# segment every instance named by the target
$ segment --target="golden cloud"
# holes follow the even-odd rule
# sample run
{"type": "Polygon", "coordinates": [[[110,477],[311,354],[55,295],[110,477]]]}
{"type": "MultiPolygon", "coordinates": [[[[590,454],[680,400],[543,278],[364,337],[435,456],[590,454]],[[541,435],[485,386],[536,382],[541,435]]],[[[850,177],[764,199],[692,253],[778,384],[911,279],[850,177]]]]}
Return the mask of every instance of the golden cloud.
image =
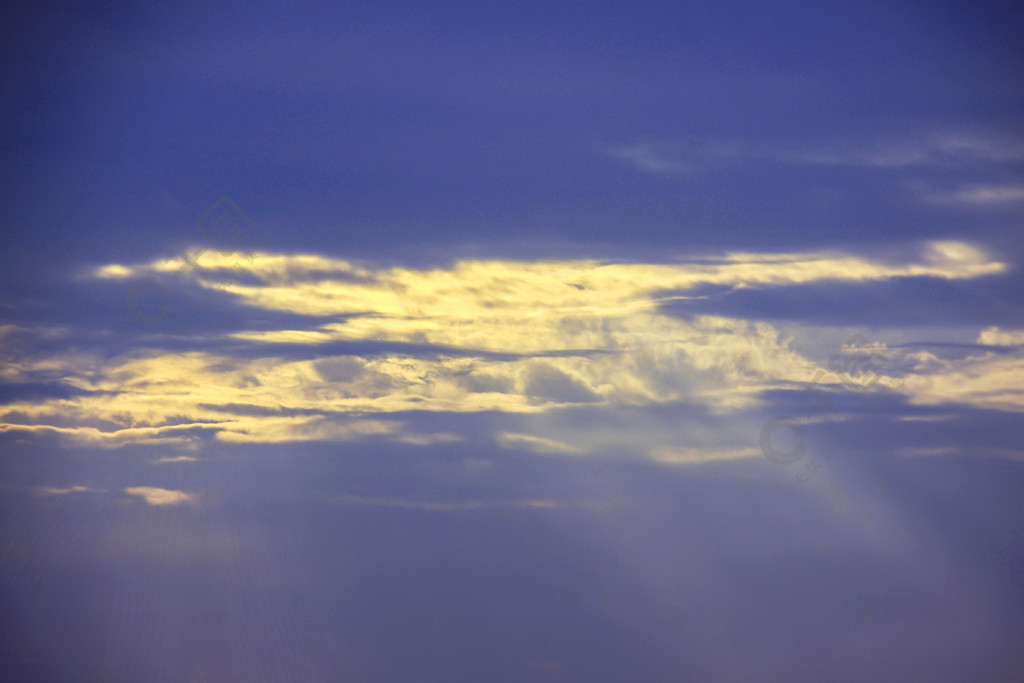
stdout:
{"type": "Polygon", "coordinates": [[[140,496],[150,505],[156,506],[165,505],[177,505],[187,503],[194,504],[198,502],[198,498],[195,494],[191,494],[181,491],[171,490],[153,487],[127,487],[123,491],[130,495],[140,496]]]}
{"type": "MultiPolygon", "coordinates": [[[[210,351],[134,351],[110,358],[77,350],[65,353],[5,352],[2,379],[9,383],[56,379],[82,393],[71,398],[12,402],[0,409],[0,430],[49,433],[79,444],[112,448],[140,442],[190,447],[207,438],[233,443],[275,443],[380,438],[423,445],[461,439],[456,433],[427,435],[410,432],[401,415],[410,411],[464,413],[489,411],[539,416],[556,408],[638,406],[686,400],[721,416],[759,403],[762,392],[785,383],[804,383],[822,368],[796,351],[773,325],[711,315],[683,319],[667,314],[662,307],[676,299],[712,296],[694,291],[711,284],[726,292],[737,288],[833,281],[856,282],[915,276],[971,278],[1005,271],[1007,267],[966,242],[927,243],[918,261],[899,264],[837,252],[771,254],[736,253],[679,264],[613,263],[598,261],[462,261],[445,268],[377,268],[316,255],[260,254],[240,272],[232,256],[205,251],[187,268],[183,259],[161,259],[142,265],[110,264],[94,270],[91,276],[114,281],[173,275],[198,289],[220,288],[244,307],[334,318],[298,329],[238,330],[206,341],[254,344],[261,353],[254,358],[210,351]],[[323,353],[312,359],[288,359],[276,344],[390,343],[378,353],[323,353]],[[402,343],[434,348],[434,353],[396,351],[402,343]]],[[[1015,356],[988,356],[952,361],[878,349],[916,364],[917,372],[900,389],[918,403],[966,402],[1023,411],[1024,364],[1015,356]]],[[[501,432],[494,436],[502,445],[548,453],[569,453],[587,449],[540,434],[501,432]]],[[[650,443],[649,456],[667,462],[746,457],[746,452],[673,450],[650,443]]],[[[982,340],[1016,341],[1019,334],[985,330],[982,340]]],[[[9,324],[0,330],[0,340],[26,332],[9,324]]]]}

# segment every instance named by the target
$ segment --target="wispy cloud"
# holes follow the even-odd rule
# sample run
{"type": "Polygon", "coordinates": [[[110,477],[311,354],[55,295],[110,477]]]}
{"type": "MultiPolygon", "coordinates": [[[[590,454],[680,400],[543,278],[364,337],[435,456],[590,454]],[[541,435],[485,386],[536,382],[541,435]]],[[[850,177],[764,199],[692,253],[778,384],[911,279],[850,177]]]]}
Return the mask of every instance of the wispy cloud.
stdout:
{"type": "Polygon", "coordinates": [[[697,173],[733,160],[738,160],[750,155],[752,150],[749,146],[736,142],[724,142],[692,139],[685,141],[643,141],[605,146],[602,150],[606,155],[644,172],[669,175],[697,173]]]}
{"type": "MultiPolygon", "coordinates": [[[[1019,350],[1015,353],[998,353],[994,351],[986,351],[956,359],[944,359],[928,352],[909,353],[907,360],[913,363],[911,372],[902,390],[908,397],[909,403],[917,405],[934,405],[957,404],[1003,411],[1024,412],[1024,354],[1019,350]]],[[[1023,333],[1015,330],[1002,339],[1014,338],[1019,339],[1023,333]]]]}
{"type": "Polygon", "coordinates": [[[86,486],[77,485],[66,488],[40,487],[33,490],[38,495],[63,495],[73,493],[91,492],[95,490],[86,486]]]}
{"type": "Polygon", "coordinates": [[[504,432],[497,435],[497,443],[509,448],[527,450],[537,453],[546,454],[576,454],[582,452],[580,448],[560,441],[528,434],[504,432]]]}
{"type": "Polygon", "coordinates": [[[985,208],[1015,208],[1024,203],[1024,185],[983,185],[977,184],[961,186],[954,189],[938,189],[920,183],[911,185],[912,190],[921,201],[928,204],[945,205],[955,205],[985,208]]]}
{"type": "Polygon", "coordinates": [[[780,159],[816,165],[837,165],[885,168],[916,167],[956,167],[987,163],[1008,163],[1024,161],[1024,141],[1002,137],[957,133],[940,133],[927,135],[917,135],[901,140],[857,142],[780,149],[777,154],[780,159]]]}
{"type": "Polygon", "coordinates": [[[756,448],[716,449],[705,449],[689,447],[676,447],[662,446],[651,450],[651,459],[660,462],[670,464],[694,464],[759,457],[763,454],[756,448]]]}
{"type": "Polygon", "coordinates": [[[944,133],[911,135],[904,138],[793,144],[776,144],[735,140],[728,141],[708,139],[670,140],[650,140],[605,146],[601,149],[606,155],[642,171],[657,174],[691,174],[733,163],[756,160],[765,160],[788,164],[822,166],[841,166],[886,169],[909,168],[958,168],[989,164],[1019,163],[1024,161],[1024,140],[999,136],[948,132],[944,133]]]}
{"type": "Polygon", "coordinates": [[[429,501],[388,497],[371,497],[345,494],[338,496],[334,499],[337,504],[349,506],[362,506],[396,508],[412,510],[437,511],[468,511],[488,509],[546,509],[563,507],[566,503],[549,499],[507,500],[494,500],[429,501]]]}
{"type": "Polygon", "coordinates": [[[158,506],[167,505],[194,504],[198,502],[198,496],[181,491],[152,487],[126,487],[123,492],[130,495],[142,497],[149,505],[158,506]]]}
{"type": "Polygon", "coordinates": [[[443,443],[451,443],[461,441],[465,438],[462,435],[454,433],[430,433],[426,434],[406,434],[398,437],[397,441],[407,444],[425,446],[443,443]]]}
{"type": "Polygon", "coordinates": [[[181,455],[180,456],[164,457],[159,458],[153,461],[153,464],[180,463],[178,462],[197,462],[199,459],[191,456],[181,455]]]}

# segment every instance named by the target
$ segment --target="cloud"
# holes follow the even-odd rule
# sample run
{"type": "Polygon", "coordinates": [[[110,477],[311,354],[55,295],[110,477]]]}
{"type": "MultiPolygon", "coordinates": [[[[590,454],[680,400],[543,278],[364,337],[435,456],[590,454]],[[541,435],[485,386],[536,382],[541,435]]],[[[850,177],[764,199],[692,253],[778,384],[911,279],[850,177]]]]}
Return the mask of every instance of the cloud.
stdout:
{"type": "Polygon", "coordinates": [[[563,507],[564,503],[558,501],[546,499],[504,500],[426,501],[387,497],[370,497],[345,494],[338,496],[334,499],[337,504],[348,506],[363,506],[397,508],[412,510],[437,511],[467,511],[487,509],[546,509],[563,507]]]}
{"type": "MultiPolygon", "coordinates": [[[[146,443],[154,445],[187,445],[194,437],[194,431],[213,428],[203,424],[168,425],[155,428],[125,429],[116,429],[107,430],[84,424],[69,426],[59,426],[44,424],[1,423],[0,433],[22,433],[42,435],[54,435],[70,444],[85,445],[101,448],[118,448],[135,443],[146,443]]],[[[3,415],[23,415],[30,412],[43,419],[51,418],[55,420],[61,417],[61,405],[52,402],[38,410],[26,411],[24,404],[18,404],[9,412],[3,415]]],[[[90,411],[86,405],[83,410],[75,410],[69,411],[72,417],[78,416],[87,420],[97,417],[102,411],[90,411]]]]}
{"type": "Polygon", "coordinates": [[[582,452],[580,448],[555,440],[527,434],[504,432],[498,434],[496,438],[499,444],[507,448],[527,450],[537,453],[546,454],[576,454],[582,452]]]}
{"type": "Polygon", "coordinates": [[[658,174],[675,174],[685,172],[694,172],[698,167],[692,162],[684,161],[663,145],[652,143],[631,143],[633,144],[613,145],[604,149],[605,153],[642,171],[658,174]]]}
{"type": "Polygon", "coordinates": [[[1008,330],[993,326],[980,331],[977,341],[980,344],[988,345],[1011,346],[1024,346],[1024,330],[1008,330]]]}
{"type": "Polygon", "coordinates": [[[1024,353],[1005,354],[987,351],[977,355],[970,355],[961,359],[942,359],[931,353],[919,352],[913,358],[914,363],[901,391],[907,394],[911,405],[924,405],[960,404],[1003,411],[1024,412],[1024,353]]]}
{"type": "MultiPolygon", "coordinates": [[[[736,291],[804,287],[826,283],[879,283],[923,277],[954,281],[1004,273],[1008,267],[975,245],[949,240],[924,243],[915,256],[884,259],[835,250],[798,253],[734,252],[677,263],[579,261],[462,261],[436,268],[375,267],[316,255],[260,254],[230,288],[237,308],[259,313],[292,312],[288,328],[228,329],[191,338],[191,348],[161,348],[155,343],[117,355],[107,349],[39,350],[28,344],[2,347],[5,382],[25,384],[59,380],[73,392],[0,405],[0,432],[48,435],[79,445],[110,449],[139,444],[192,449],[208,439],[231,444],[385,439],[424,446],[462,438],[457,429],[426,435],[413,430],[410,415],[468,413],[536,417],[565,410],[650,406],[684,401],[721,416],[758,406],[766,392],[786,383],[806,381],[820,368],[770,324],[719,315],[673,316],[672,304],[702,295],[710,302],[736,291]],[[712,287],[722,294],[704,295],[712,287]]],[[[540,452],[590,451],[598,445],[576,433],[568,444],[508,423],[494,426],[490,437],[540,452]]],[[[922,392],[918,400],[939,400],[950,391],[940,373],[964,373],[966,366],[937,358],[914,367],[918,374],[936,373],[927,383],[915,378],[903,390],[922,392]]],[[[93,271],[93,278],[122,284],[175,269],[176,259],[159,259],[142,265],[107,265],[93,271]]],[[[222,254],[208,252],[195,257],[201,267],[188,271],[197,287],[211,286],[203,273],[227,263],[222,254]]],[[[1017,401],[1007,387],[999,392],[999,406],[1017,401]]],[[[957,400],[982,401],[981,394],[959,391],[957,400]]],[[[31,328],[12,328],[4,334],[31,336],[31,328]]],[[[977,365],[971,373],[997,367],[977,365]]]]}
{"type": "Polygon", "coordinates": [[[873,168],[882,169],[913,168],[959,168],[989,164],[1019,163],[1024,160],[1024,140],[990,134],[986,135],[952,132],[907,135],[899,139],[837,142],[820,144],[772,144],[706,139],[643,141],[605,146],[602,151],[608,156],[644,172],[665,175],[692,174],[727,164],[760,160],[799,165],[873,168]]]}
{"type": "MultiPolygon", "coordinates": [[[[660,303],[650,297],[658,291],[691,289],[708,285],[796,284],[822,280],[862,281],[917,275],[958,278],[1002,272],[1006,266],[989,260],[983,252],[962,242],[925,243],[922,261],[893,265],[836,252],[775,253],[732,253],[680,264],[619,263],[596,261],[461,261],[446,269],[373,268],[318,256],[261,254],[259,260],[227,288],[242,304],[258,309],[324,317],[345,317],[345,321],[313,330],[287,330],[235,337],[280,342],[317,343],[337,337],[448,344],[479,349],[517,351],[524,335],[508,340],[481,335],[475,340],[458,333],[478,329],[464,326],[479,319],[505,318],[517,313],[527,323],[537,306],[558,312],[561,319],[572,313],[602,312],[606,314],[650,309],[660,303]],[[341,328],[351,334],[336,334],[341,328]]],[[[100,279],[134,279],[173,270],[181,261],[169,259],[133,266],[103,266],[93,272],[100,279]]],[[[215,254],[204,254],[195,260],[206,268],[231,261],[215,254]]],[[[189,275],[199,287],[214,288],[215,282],[192,270],[189,275]]]]}
{"type": "Polygon", "coordinates": [[[838,144],[815,147],[795,148],[779,152],[778,157],[796,162],[817,165],[856,166],[882,168],[922,167],[954,167],[990,163],[1011,163],[1024,161],[1024,140],[988,135],[947,132],[915,135],[899,140],[838,144]]]}
{"type": "Polygon", "coordinates": [[[763,452],[758,448],[714,449],[706,449],[687,447],[659,447],[651,450],[651,459],[658,462],[669,464],[692,464],[748,458],[761,457],[763,452]]]}
{"type": "Polygon", "coordinates": [[[71,493],[88,492],[94,491],[95,490],[85,486],[77,485],[66,488],[40,487],[33,490],[38,495],[63,495],[71,493]]]}
{"type": "Polygon", "coordinates": [[[449,443],[461,441],[465,438],[462,435],[454,433],[434,433],[430,434],[406,434],[398,437],[397,440],[402,443],[425,446],[441,443],[449,443]]]}
{"type": "Polygon", "coordinates": [[[644,172],[666,175],[693,174],[735,159],[749,155],[749,147],[736,143],[726,143],[707,140],[690,140],[681,142],[655,141],[644,141],[606,146],[602,150],[606,155],[644,172]]]}
{"type": "Polygon", "coordinates": [[[165,505],[178,505],[186,503],[193,504],[198,503],[198,498],[195,494],[191,494],[180,491],[166,489],[153,487],[127,487],[123,491],[130,495],[139,496],[145,499],[148,504],[156,506],[165,505]]]}
{"type": "Polygon", "coordinates": [[[911,187],[922,202],[939,205],[954,205],[993,208],[1014,207],[1024,202],[1024,185],[967,185],[954,190],[937,190],[918,184],[911,187]]]}
{"type": "Polygon", "coordinates": [[[162,457],[153,461],[153,464],[161,464],[183,462],[195,462],[199,459],[191,456],[180,455],[182,456],[162,457]]]}
{"type": "Polygon", "coordinates": [[[380,435],[392,434],[399,429],[400,423],[377,420],[352,419],[342,414],[329,417],[321,415],[306,418],[300,417],[285,417],[281,418],[263,417],[238,418],[220,423],[216,438],[222,441],[236,443],[278,443],[302,441],[345,441],[380,435]]]}

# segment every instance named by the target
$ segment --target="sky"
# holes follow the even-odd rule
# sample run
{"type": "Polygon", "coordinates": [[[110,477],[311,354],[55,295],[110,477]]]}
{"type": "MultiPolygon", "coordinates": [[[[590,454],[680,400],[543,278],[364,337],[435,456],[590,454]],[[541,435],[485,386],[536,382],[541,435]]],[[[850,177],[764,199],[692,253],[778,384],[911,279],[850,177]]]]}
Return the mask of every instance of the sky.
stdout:
{"type": "Polygon", "coordinates": [[[0,267],[0,679],[12,681],[317,681],[398,682],[1020,680],[1024,672],[1024,420],[1024,10],[999,2],[779,2],[28,3],[4,8],[0,89],[3,245],[0,267]]]}

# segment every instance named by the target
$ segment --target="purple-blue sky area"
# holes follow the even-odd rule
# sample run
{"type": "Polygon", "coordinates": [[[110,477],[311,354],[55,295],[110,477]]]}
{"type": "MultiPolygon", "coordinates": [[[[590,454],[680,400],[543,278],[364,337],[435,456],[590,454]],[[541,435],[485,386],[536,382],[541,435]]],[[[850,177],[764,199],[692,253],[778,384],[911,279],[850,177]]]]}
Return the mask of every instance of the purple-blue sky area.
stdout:
{"type": "Polygon", "coordinates": [[[3,244],[0,273],[0,681],[278,682],[761,681],[1020,681],[1024,675],[1024,449],[1024,81],[1024,9],[997,2],[783,3],[28,3],[3,8],[0,92],[3,244]]]}

